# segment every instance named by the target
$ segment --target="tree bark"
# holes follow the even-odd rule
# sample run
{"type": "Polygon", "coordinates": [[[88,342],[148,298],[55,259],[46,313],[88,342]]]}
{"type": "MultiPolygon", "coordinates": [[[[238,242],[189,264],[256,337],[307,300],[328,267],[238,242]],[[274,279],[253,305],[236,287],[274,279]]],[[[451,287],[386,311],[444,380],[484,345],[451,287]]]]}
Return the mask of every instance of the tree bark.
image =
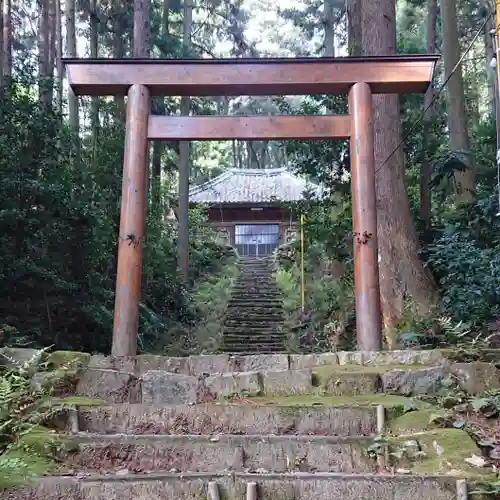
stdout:
{"type": "Polygon", "coordinates": [[[62,114],[63,108],[63,88],[64,70],[62,61],[63,53],[62,28],[62,21],[61,0],[55,0],[56,18],[56,41],[55,39],[56,47],[56,58],[57,80],[57,108],[58,112],[62,114]]]}
{"type": "Polygon", "coordinates": [[[335,49],[334,45],[335,41],[334,24],[334,5],[333,0],[324,0],[324,57],[334,57],[335,53],[335,49]]]}
{"type": "MultiPolygon", "coordinates": [[[[74,160],[73,171],[74,169],[73,177],[76,183],[81,178],[80,165],[80,150],[79,127],[79,116],[78,99],[70,88],[68,94],[68,103],[69,125],[73,135],[74,160]]],[[[78,57],[77,51],[76,40],[75,0],[65,0],[66,18],[66,53],[68,57],[73,58],[78,57]]]]}
{"type": "MultiPolygon", "coordinates": [[[[149,24],[151,17],[151,7],[150,0],[134,0],[133,40],[133,58],[149,58],[151,46],[149,24]]],[[[145,202],[144,206],[145,210],[145,217],[147,214],[148,203],[149,197],[149,158],[146,158],[145,179],[145,202]]]]}
{"type": "Polygon", "coordinates": [[[362,49],[361,45],[362,37],[361,28],[362,30],[361,17],[361,0],[347,0],[347,12],[348,34],[348,51],[350,56],[360,56],[362,53],[362,49]]]}
{"type": "Polygon", "coordinates": [[[13,39],[12,16],[12,0],[4,0],[3,9],[3,79],[10,79],[12,75],[12,45],[13,39]]]}
{"type": "MultiPolygon", "coordinates": [[[[165,143],[161,141],[156,141],[153,143],[152,166],[152,194],[153,206],[157,208],[162,215],[163,213],[161,190],[162,162],[162,158],[165,148],[165,143]]],[[[164,0],[163,4],[162,25],[161,34],[164,38],[168,33],[169,16],[170,0],[164,0]]],[[[156,114],[165,115],[166,111],[165,100],[162,96],[157,103],[155,111],[156,114]]]]}
{"type": "Polygon", "coordinates": [[[466,170],[455,172],[455,179],[457,186],[457,202],[468,203],[475,200],[475,174],[472,159],[470,155],[465,104],[464,86],[461,66],[457,68],[453,74],[451,74],[460,58],[460,47],[457,26],[457,19],[456,0],[441,0],[441,10],[443,30],[443,55],[446,80],[450,76],[447,86],[448,125],[450,140],[450,147],[452,151],[462,151],[466,156],[466,170]]]}
{"type": "MultiPolygon", "coordinates": [[[[179,222],[178,245],[178,265],[181,273],[185,280],[188,278],[189,266],[189,190],[190,160],[189,156],[190,150],[190,145],[189,141],[180,141],[179,164],[179,222]]],[[[183,42],[185,54],[189,54],[191,46],[191,38],[193,7],[192,0],[184,0],[184,6],[183,13],[184,17],[183,24],[183,42]]],[[[181,115],[189,115],[190,99],[185,97],[181,99],[181,115]]]]}
{"type": "MultiPolygon", "coordinates": [[[[114,27],[114,58],[123,58],[125,55],[125,48],[123,38],[124,33],[124,29],[122,19],[122,15],[116,16],[114,27]]],[[[118,122],[125,123],[126,114],[125,107],[125,100],[123,96],[115,96],[116,112],[116,117],[115,117],[118,122]]]]}
{"type": "MultiPolygon", "coordinates": [[[[90,54],[91,58],[98,58],[98,25],[97,0],[90,0],[89,25],[90,23],[90,54]]],[[[99,97],[95,96],[92,96],[91,101],[91,111],[90,116],[91,120],[92,152],[93,163],[95,162],[97,146],[97,142],[99,131],[99,97]]]]}
{"type": "Polygon", "coordinates": [[[0,94],[3,88],[4,80],[4,41],[4,0],[0,0],[0,94]]]}
{"type": "MultiPolygon", "coordinates": [[[[380,285],[383,325],[385,336],[390,348],[395,348],[398,344],[393,332],[402,316],[405,299],[410,296],[419,312],[425,314],[436,305],[437,297],[435,284],[419,257],[419,244],[410,209],[404,178],[404,154],[400,144],[402,134],[398,95],[374,95],[374,142],[376,171],[377,211],[377,221],[380,285]],[[387,160],[396,147],[396,152],[387,160]]],[[[360,46],[364,55],[390,55],[396,53],[396,33],[395,4],[394,0],[361,0],[361,14],[362,34],[360,46]]],[[[353,40],[357,47],[359,40],[353,40]]]]}
{"type": "Polygon", "coordinates": [[[39,7],[38,46],[38,64],[39,98],[40,104],[44,107],[50,107],[52,100],[52,83],[50,80],[50,58],[51,45],[50,0],[39,0],[39,7]]]}
{"type": "MultiPolygon", "coordinates": [[[[429,227],[431,219],[431,197],[430,184],[432,172],[432,167],[429,152],[429,146],[435,114],[434,106],[431,106],[434,96],[434,90],[432,84],[427,91],[424,98],[424,109],[428,109],[424,120],[423,129],[422,162],[420,176],[420,217],[424,223],[426,229],[429,227]]],[[[436,35],[437,13],[437,0],[428,0],[427,5],[428,10],[427,15],[427,39],[426,48],[428,54],[436,54],[436,35]]]]}
{"type": "MultiPolygon", "coordinates": [[[[494,35],[491,33],[495,28],[495,18],[490,18],[485,28],[484,38],[486,71],[488,79],[488,91],[490,111],[491,116],[495,118],[497,137],[497,151],[500,150],[500,114],[499,91],[497,76],[497,68],[492,68],[490,65],[491,61],[496,58],[496,51],[494,35]]],[[[489,9],[488,2],[483,2],[487,12],[489,9]]]]}

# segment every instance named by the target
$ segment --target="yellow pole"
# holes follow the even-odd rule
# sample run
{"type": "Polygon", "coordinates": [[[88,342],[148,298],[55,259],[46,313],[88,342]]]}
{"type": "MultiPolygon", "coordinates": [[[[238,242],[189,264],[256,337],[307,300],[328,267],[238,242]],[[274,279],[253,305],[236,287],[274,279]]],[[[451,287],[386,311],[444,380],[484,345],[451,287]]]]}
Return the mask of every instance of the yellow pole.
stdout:
{"type": "Polygon", "coordinates": [[[301,225],[300,232],[301,257],[301,263],[300,261],[301,267],[301,309],[303,313],[305,309],[305,281],[304,248],[304,215],[301,213],[300,224],[301,225]]]}

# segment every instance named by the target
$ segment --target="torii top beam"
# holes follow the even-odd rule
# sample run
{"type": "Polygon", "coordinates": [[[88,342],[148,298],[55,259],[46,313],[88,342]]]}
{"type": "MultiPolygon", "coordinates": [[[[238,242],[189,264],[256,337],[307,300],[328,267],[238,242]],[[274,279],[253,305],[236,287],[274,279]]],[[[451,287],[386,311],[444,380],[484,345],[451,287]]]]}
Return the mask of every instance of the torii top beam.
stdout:
{"type": "Polygon", "coordinates": [[[424,93],[431,82],[438,55],[397,55],[380,57],[308,58],[240,59],[64,59],[70,86],[77,95],[101,96],[106,95],[126,95],[131,85],[140,84],[147,86],[153,95],[199,96],[278,95],[345,94],[354,84],[360,82],[368,83],[373,93],[424,93]]]}

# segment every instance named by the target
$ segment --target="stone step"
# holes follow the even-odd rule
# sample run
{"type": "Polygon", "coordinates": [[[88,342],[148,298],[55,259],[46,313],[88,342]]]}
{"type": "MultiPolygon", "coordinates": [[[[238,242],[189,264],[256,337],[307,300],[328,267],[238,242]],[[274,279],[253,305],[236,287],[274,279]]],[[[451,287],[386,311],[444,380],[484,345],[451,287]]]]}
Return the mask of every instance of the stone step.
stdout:
{"type": "Polygon", "coordinates": [[[250,323],[257,324],[268,325],[281,324],[283,321],[283,314],[277,314],[271,315],[266,315],[246,316],[238,315],[230,316],[226,316],[225,325],[234,324],[238,324],[252,322],[250,323]]]}
{"type": "Polygon", "coordinates": [[[451,476],[408,476],[404,475],[384,476],[369,474],[307,473],[221,473],[178,473],[130,474],[91,475],[84,477],[65,477],[51,476],[43,478],[33,486],[16,491],[4,493],[0,498],[14,500],[46,500],[50,498],[57,500],[69,499],[94,500],[207,500],[208,496],[208,483],[214,480],[220,493],[220,498],[235,500],[243,500],[246,495],[248,483],[257,483],[259,500],[358,500],[362,499],[385,500],[453,500],[457,499],[456,488],[456,478],[451,476]]]}
{"type": "Polygon", "coordinates": [[[247,308],[265,311],[269,309],[269,308],[282,309],[283,305],[283,301],[276,299],[267,299],[255,298],[251,300],[239,297],[236,297],[229,300],[228,307],[231,308],[247,308]]]}
{"type": "Polygon", "coordinates": [[[263,326],[267,325],[270,326],[270,330],[275,330],[283,325],[284,319],[282,316],[276,315],[270,318],[264,318],[253,316],[231,315],[227,315],[224,324],[226,327],[243,326],[249,324],[257,326],[263,326]]]}
{"type": "Polygon", "coordinates": [[[257,335],[264,336],[276,334],[281,334],[279,324],[271,325],[265,325],[261,323],[253,324],[249,322],[240,322],[239,324],[233,325],[224,324],[223,334],[230,334],[235,333],[240,334],[257,335]]]}
{"type": "Polygon", "coordinates": [[[316,392],[337,397],[342,396],[385,394],[407,396],[440,394],[443,390],[462,389],[471,394],[482,394],[487,390],[499,390],[500,380],[497,369],[486,363],[456,364],[428,367],[408,366],[362,367],[326,365],[309,368],[288,370],[290,359],[285,353],[285,338],[281,342],[268,340],[256,343],[244,342],[223,342],[222,351],[233,354],[253,352],[257,355],[252,358],[232,359],[230,368],[227,355],[201,358],[198,366],[193,368],[194,376],[173,373],[162,369],[145,371],[142,375],[109,369],[88,369],[83,371],[77,385],[77,395],[98,398],[111,403],[195,403],[218,397],[229,390],[232,394],[236,385],[238,391],[244,390],[252,394],[262,391],[259,380],[263,380],[265,394],[269,396],[308,395],[316,392]],[[274,356],[264,356],[263,353],[276,352],[274,356]],[[205,374],[214,374],[207,378],[198,375],[205,374]],[[220,365],[211,362],[220,358],[220,365]],[[224,373],[226,361],[229,372],[224,373]],[[233,372],[244,367],[245,371],[233,372]]]}
{"type": "Polygon", "coordinates": [[[263,319],[278,316],[281,318],[284,314],[282,306],[270,307],[256,307],[249,303],[248,305],[240,307],[230,307],[230,313],[239,315],[236,317],[241,317],[245,316],[258,318],[263,319]]]}
{"type": "Polygon", "coordinates": [[[243,472],[262,470],[270,472],[290,472],[294,471],[311,472],[319,471],[325,472],[364,473],[375,472],[377,463],[364,453],[373,438],[309,436],[235,435],[125,435],[82,435],[74,436],[79,445],[78,453],[70,454],[65,461],[66,469],[81,470],[88,472],[114,472],[125,469],[142,472],[167,471],[174,469],[180,472],[215,472],[227,470],[243,472]]]}
{"type": "Polygon", "coordinates": [[[269,333],[267,334],[260,332],[256,334],[249,330],[245,330],[246,333],[235,330],[236,331],[228,331],[223,333],[223,341],[224,345],[234,344],[235,345],[244,347],[245,345],[249,345],[253,346],[257,345],[284,345],[287,337],[284,335],[277,333],[269,333]]]}
{"type": "MultiPolygon", "coordinates": [[[[102,434],[164,434],[172,435],[187,434],[265,434],[288,435],[371,436],[376,432],[376,407],[372,405],[353,404],[353,406],[314,406],[314,398],[301,404],[300,400],[293,405],[278,402],[267,405],[260,402],[244,404],[239,402],[234,404],[229,401],[194,405],[116,404],[93,408],[79,408],[79,427],[81,431],[102,434]]],[[[321,405],[322,398],[318,396],[317,401],[321,405]]]]}
{"type": "Polygon", "coordinates": [[[256,300],[270,302],[278,301],[282,302],[281,296],[277,294],[263,294],[259,292],[249,291],[245,291],[247,292],[242,292],[232,295],[230,300],[234,302],[234,301],[238,300],[243,301],[250,301],[256,300]]]}
{"type": "Polygon", "coordinates": [[[274,353],[282,353],[286,352],[285,344],[284,342],[266,343],[265,342],[252,344],[248,343],[243,345],[240,343],[231,343],[223,342],[221,349],[224,352],[236,354],[241,353],[265,354],[274,353]]]}
{"type": "Polygon", "coordinates": [[[244,330],[240,332],[236,331],[226,332],[225,331],[223,335],[226,342],[233,340],[238,342],[245,341],[251,342],[260,341],[280,341],[286,338],[283,334],[276,333],[262,334],[252,334],[250,339],[248,332],[244,330]]]}

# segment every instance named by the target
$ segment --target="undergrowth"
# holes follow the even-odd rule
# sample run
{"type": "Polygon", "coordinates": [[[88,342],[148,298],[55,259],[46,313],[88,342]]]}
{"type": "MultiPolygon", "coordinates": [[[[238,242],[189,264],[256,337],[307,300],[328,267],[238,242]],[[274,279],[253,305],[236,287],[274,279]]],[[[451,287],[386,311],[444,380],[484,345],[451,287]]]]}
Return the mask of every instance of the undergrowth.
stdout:
{"type": "Polygon", "coordinates": [[[34,376],[47,368],[44,365],[45,350],[40,350],[31,359],[22,365],[14,359],[9,358],[2,352],[0,361],[3,365],[0,372],[0,490],[24,485],[56,468],[64,451],[69,448],[69,443],[51,427],[51,423],[59,416],[78,405],[90,406],[100,404],[100,401],[77,397],[58,398],[54,396],[53,384],[43,384],[35,383],[34,376]]]}
{"type": "Polygon", "coordinates": [[[309,248],[305,266],[305,305],[303,313],[301,309],[301,273],[298,253],[294,243],[279,248],[276,257],[276,282],[282,296],[285,319],[285,328],[288,333],[288,348],[290,352],[318,352],[353,349],[355,345],[354,338],[354,302],[352,277],[348,269],[341,275],[335,268],[339,263],[328,259],[320,248],[309,248]]]}
{"type": "Polygon", "coordinates": [[[220,347],[222,340],[222,330],[224,318],[231,295],[233,286],[238,274],[238,269],[236,263],[237,257],[228,258],[226,265],[217,273],[210,274],[196,286],[191,296],[191,302],[201,320],[195,327],[192,337],[194,341],[193,347],[190,351],[191,354],[214,353],[220,347]]]}

